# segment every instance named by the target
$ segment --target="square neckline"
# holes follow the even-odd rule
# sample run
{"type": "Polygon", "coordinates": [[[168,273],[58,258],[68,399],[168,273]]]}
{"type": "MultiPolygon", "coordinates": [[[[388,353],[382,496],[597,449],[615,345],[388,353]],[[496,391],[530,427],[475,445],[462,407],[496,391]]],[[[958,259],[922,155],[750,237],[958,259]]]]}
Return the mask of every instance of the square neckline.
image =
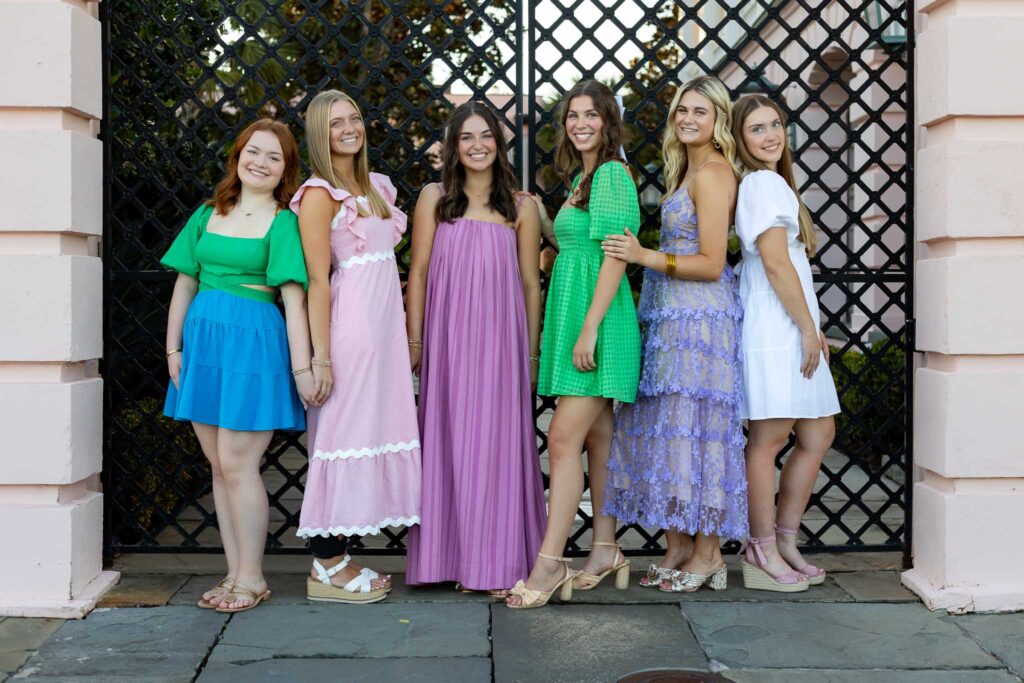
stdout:
{"type": "Polygon", "coordinates": [[[285,210],[279,208],[264,235],[260,237],[248,237],[229,235],[211,231],[208,227],[209,222],[215,211],[215,207],[211,206],[202,226],[202,233],[228,239],[252,241],[267,241],[276,223],[285,210]]]}

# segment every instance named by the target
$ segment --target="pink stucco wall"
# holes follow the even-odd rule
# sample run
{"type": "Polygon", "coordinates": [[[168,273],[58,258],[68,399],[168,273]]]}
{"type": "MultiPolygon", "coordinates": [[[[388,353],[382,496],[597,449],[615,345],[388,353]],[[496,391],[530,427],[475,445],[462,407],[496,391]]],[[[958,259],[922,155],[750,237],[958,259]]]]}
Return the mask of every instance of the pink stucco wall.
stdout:
{"type": "Polygon", "coordinates": [[[6,171],[0,189],[0,318],[0,434],[4,437],[0,461],[0,545],[5,551],[0,567],[0,615],[80,617],[117,581],[116,573],[102,571],[102,499],[98,478],[102,463],[102,381],[97,374],[97,360],[102,354],[102,267],[98,255],[102,224],[102,144],[96,138],[102,102],[100,26],[97,3],[53,0],[0,1],[0,140],[6,171]]]}
{"type": "Polygon", "coordinates": [[[903,581],[932,608],[965,611],[1024,609],[1024,490],[1024,443],[1019,426],[1024,409],[1024,306],[1020,305],[1019,280],[1024,264],[1024,200],[1020,191],[1024,153],[1024,75],[1020,68],[1020,37],[1024,35],[1024,4],[991,0],[917,1],[917,109],[918,133],[916,202],[918,253],[916,285],[917,342],[924,359],[916,375],[915,418],[915,455],[923,476],[914,489],[914,568],[903,575],[903,581]]]}

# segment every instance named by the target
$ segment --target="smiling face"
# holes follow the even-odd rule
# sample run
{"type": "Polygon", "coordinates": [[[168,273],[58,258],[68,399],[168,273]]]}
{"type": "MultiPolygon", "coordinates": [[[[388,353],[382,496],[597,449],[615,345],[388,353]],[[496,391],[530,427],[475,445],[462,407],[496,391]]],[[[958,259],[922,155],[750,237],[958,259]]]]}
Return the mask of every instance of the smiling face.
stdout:
{"type": "Polygon", "coordinates": [[[716,111],[712,102],[695,90],[691,90],[683,94],[675,111],[673,120],[676,136],[683,145],[700,145],[709,143],[713,139],[716,120],[716,111]]]}
{"type": "Polygon", "coordinates": [[[582,154],[596,152],[602,144],[601,132],[605,124],[594,105],[593,99],[587,95],[582,95],[573,98],[568,104],[565,121],[565,130],[567,136],[577,150],[582,154]]]}
{"type": "Polygon", "coordinates": [[[786,134],[785,127],[778,113],[771,107],[762,106],[755,109],[748,114],[743,122],[742,131],[744,144],[750,155],[770,168],[775,168],[782,157],[786,143],[786,134]]]}
{"type": "Polygon", "coordinates": [[[259,192],[269,192],[274,190],[280,182],[285,169],[285,160],[280,140],[274,132],[258,130],[252,134],[240,153],[237,168],[238,178],[244,186],[259,192]]]}
{"type": "Polygon", "coordinates": [[[467,170],[482,171],[492,166],[495,161],[498,147],[498,143],[493,132],[485,119],[477,115],[472,115],[465,120],[458,135],[458,151],[459,161],[467,170]]]}
{"type": "Polygon", "coordinates": [[[336,101],[331,105],[329,117],[329,133],[331,153],[335,155],[348,156],[354,155],[361,150],[365,136],[365,128],[362,117],[356,108],[349,101],[336,101]]]}

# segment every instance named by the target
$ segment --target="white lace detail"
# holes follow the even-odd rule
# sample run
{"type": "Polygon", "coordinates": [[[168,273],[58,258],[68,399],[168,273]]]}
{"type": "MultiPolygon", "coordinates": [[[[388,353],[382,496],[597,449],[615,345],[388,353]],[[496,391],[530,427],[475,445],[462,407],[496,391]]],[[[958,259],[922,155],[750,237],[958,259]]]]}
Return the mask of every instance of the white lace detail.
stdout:
{"type": "Polygon", "coordinates": [[[395,259],[395,255],[393,251],[383,251],[379,252],[366,253],[350,257],[339,264],[338,268],[347,269],[359,265],[364,265],[370,262],[378,262],[395,259]]]}
{"type": "Polygon", "coordinates": [[[401,517],[397,519],[389,518],[382,520],[376,525],[346,527],[342,526],[326,528],[300,528],[295,534],[301,538],[308,538],[316,536],[322,536],[329,537],[333,536],[370,535],[380,534],[381,529],[386,527],[409,526],[421,523],[418,514],[411,517],[401,517]]]}
{"type": "Polygon", "coordinates": [[[330,460],[370,457],[374,457],[388,453],[396,453],[405,451],[409,451],[420,448],[420,442],[414,439],[408,442],[388,443],[373,447],[365,447],[357,449],[341,449],[331,452],[327,452],[316,449],[312,457],[315,459],[330,460]]]}

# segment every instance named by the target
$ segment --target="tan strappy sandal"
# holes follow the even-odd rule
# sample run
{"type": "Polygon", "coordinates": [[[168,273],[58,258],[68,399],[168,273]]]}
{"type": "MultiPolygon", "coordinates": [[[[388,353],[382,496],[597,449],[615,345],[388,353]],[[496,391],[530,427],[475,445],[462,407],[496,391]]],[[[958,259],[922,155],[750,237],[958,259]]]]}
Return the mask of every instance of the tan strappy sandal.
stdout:
{"type": "Polygon", "coordinates": [[[576,571],[573,580],[573,589],[586,591],[596,588],[606,576],[615,571],[615,587],[620,590],[627,590],[629,581],[630,561],[623,555],[617,543],[593,541],[591,546],[614,546],[616,550],[616,558],[622,556],[622,562],[614,563],[612,567],[600,574],[595,575],[582,571],[576,571]]]}
{"type": "Polygon", "coordinates": [[[236,582],[224,599],[227,603],[227,607],[216,607],[215,611],[222,613],[238,613],[251,610],[259,606],[262,602],[270,599],[271,595],[269,588],[265,590],[261,593],[252,588],[248,587],[236,582]],[[238,598],[249,598],[253,601],[249,604],[244,606],[238,607],[233,606],[238,600],[238,598]]]}
{"type": "Polygon", "coordinates": [[[538,557],[558,562],[564,563],[566,572],[563,578],[549,591],[539,591],[528,588],[523,580],[519,580],[510,591],[509,596],[518,596],[521,600],[521,604],[515,605],[506,602],[507,607],[513,609],[529,609],[542,607],[548,603],[555,591],[559,591],[559,599],[564,602],[571,600],[573,591],[573,579],[575,572],[568,566],[571,560],[567,558],[551,556],[543,553],[538,553],[538,557]]]}
{"type": "Polygon", "coordinates": [[[222,591],[219,596],[213,601],[209,601],[202,597],[196,603],[197,607],[204,609],[216,609],[217,605],[229,594],[234,585],[234,580],[226,576],[212,588],[207,590],[206,593],[221,589],[222,591]]]}

